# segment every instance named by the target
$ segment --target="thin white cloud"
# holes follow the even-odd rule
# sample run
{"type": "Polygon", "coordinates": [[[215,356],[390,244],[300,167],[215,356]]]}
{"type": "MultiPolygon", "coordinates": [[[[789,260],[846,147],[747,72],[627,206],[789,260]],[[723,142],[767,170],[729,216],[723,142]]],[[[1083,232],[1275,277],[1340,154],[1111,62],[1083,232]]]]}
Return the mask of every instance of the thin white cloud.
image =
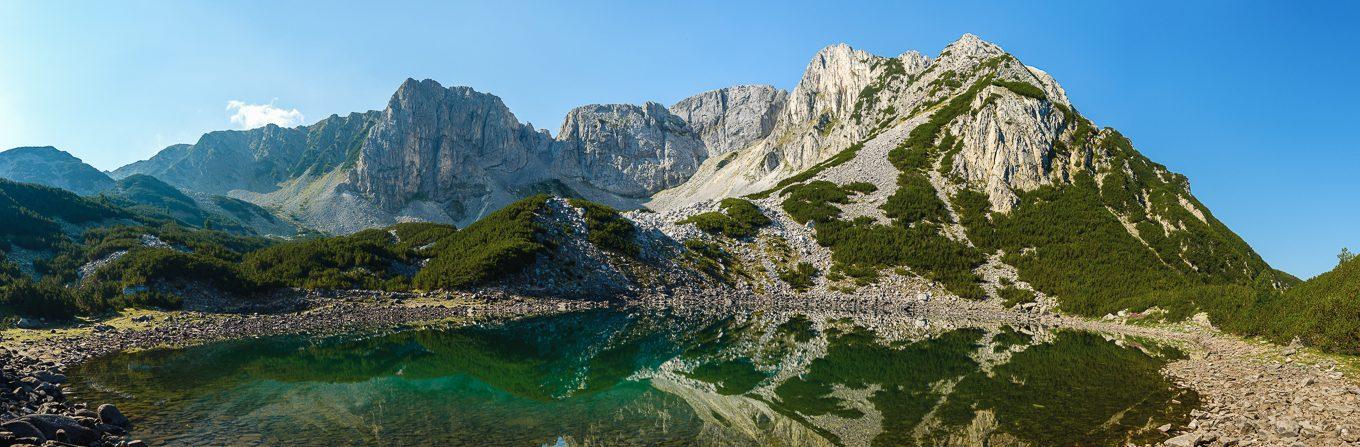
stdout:
{"type": "Polygon", "coordinates": [[[303,124],[304,116],[298,109],[285,109],[274,106],[272,102],[268,104],[250,104],[237,100],[229,100],[226,109],[231,114],[229,118],[231,122],[238,125],[243,129],[251,129],[264,126],[268,124],[273,124],[285,127],[291,127],[303,124]]]}

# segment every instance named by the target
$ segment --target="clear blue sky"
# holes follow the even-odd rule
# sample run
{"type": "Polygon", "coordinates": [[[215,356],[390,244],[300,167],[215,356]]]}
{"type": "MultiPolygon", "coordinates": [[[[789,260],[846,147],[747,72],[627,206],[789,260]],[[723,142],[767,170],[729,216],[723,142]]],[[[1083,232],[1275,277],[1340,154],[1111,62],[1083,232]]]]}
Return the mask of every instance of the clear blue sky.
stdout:
{"type": "Polygon", "coordinates": [[[1360,116],[1360,35],[1354,31],[1360,17],[1355,3],[1251,2],[827,2],[580,2],[436,4],[396,2],[121,2],[0,2],[0,148],[54,144],[105,170],[147,157],[170,143],[192,142],[205,131],[240,127],[229,119],[228,100],[298,110],[307,124],[334,113],[380,109],[405,77],[433,78],[447,85],[466,85],[501,96],[520,119],[554,131],[569,108],[586,103],[674,101],[697,92],[739,83],[765,83],[792,89],[813,52],[839,41],[885,56],[916,48],[930,56],[965,32],[973,32],[1057,77],[1081,112],[1102,125],[1118,128],[1151,158],[1191,177],[1194,193],[1276,267],[1306,278],[1331,268],[1342,245],[1360,249],[1360,154],[1355,133],[1360,116]]]}

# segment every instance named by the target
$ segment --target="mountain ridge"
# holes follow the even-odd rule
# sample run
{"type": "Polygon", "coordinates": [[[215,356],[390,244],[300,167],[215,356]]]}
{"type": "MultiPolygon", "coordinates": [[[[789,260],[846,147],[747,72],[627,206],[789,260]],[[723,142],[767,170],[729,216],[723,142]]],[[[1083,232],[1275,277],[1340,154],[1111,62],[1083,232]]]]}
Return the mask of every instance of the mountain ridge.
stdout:
{"type": "MultiPolygon", "coordinates": [[[[841,296],[877,283],[904,293],[936,293],[992,302],[1028,312],[1061,312],[1092,316],[1133,313],[1178,321],[1203,312],[1216,324],[1243,334],[1283,334],[1279,327],[1251,326],[1251,312],[1302,300],[1283,293],[1300,281],[1274,269],[1193,195],[1188,179],[1145,157],[1125,135],[1082,117],[1053,77],[974,35],[965,35],[931,58],[909,51],[894,57],[875,56],[843,44],[828,46],[814,55],[798,86],[788,93],[768,86],[738,86],[703,92],[667,107],[656,103],[581,106],[568,114],[557,136],[520,122],[497,96],[408,78],[384,110],[331,117],[310,126],[230,131],[199,139],[202,145],[172,146],[155,162],[129,167],[189,175],[217,165],[237,170],[208,186],[244,185],[228,192],[296,221],[329,223],[327,230],[356,236],[317,239],[315,244],[362,250],[385,229],[422,227],[411,220],[458,224],[439,231],[462,252],[502,243],[475,267],[484,272],[508,272],[504,263],[561,280],[562,291],[581,290],[590,277],[611,285],[607,294],[664,294],[677,284],[702,283],[755,294],[841,296]],[[625,259],[657,240],[669,255],[667,269],[643,268],[625,259]],[[523,248],[584,246],[587,242],[598,247],[523,261],[523,248]],[[497,229],[507,224],[518,240],[502,241],[497,229]],[[609,265],[607,278],[584,274],[609,265]],[[546,195],[587,198],[566,202],[546,195]]],[[[445,287],[437,281],[420,285],[398,278],[405,262],[429,250],[404,247],[393,265],[348,265],[349,255],[340,256],[327,275],[362,275],[379,267],[397,287],[445,287]]],[[[326,279],[292,278],[302,284],[334,284],[326,279]]],[[[1345,338],[1329,334],[1315,343],[1345,338]]]]}
{"type": "Polygon", "coordinates": [[[50,146],[41,147],[18,147],[0,152],[0,177],[16,181],[40,184],[70,190],[80,194],[91,194],[106,190],[114,186],[114,180],[106,174],[91,166],[69,153],[50,146]]]}

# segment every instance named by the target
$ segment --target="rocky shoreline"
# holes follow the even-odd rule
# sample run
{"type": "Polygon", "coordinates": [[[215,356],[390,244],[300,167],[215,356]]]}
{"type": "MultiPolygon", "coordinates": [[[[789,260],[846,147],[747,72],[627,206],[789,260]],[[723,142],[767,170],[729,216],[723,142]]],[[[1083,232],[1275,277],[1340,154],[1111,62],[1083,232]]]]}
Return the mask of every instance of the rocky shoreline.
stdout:
{"type": "Polygon", "coordinates": [[[28,338],[0,338],[0,422],[0,446],[60,446],[138,447],[146,444],[127,435],[131,425],[115,406],[71,401],[63,391],[66,368],[92,358],[122,351],[163,347],[182,347],[216,341],[289,334],[329,335],[370,331],[399,330],[421,324],[478,322],[546,313],[586,309],[608,305],[604,302],[527,298],[498,293],[454,293],[422,294],[353,291],[333,293],[308,292],[286,306],[274,306],[265,313],[255,312],[225,314],[193,311],[142,315],[73,327],[25,330],[28,338]]]}
{"type": "Polygon", "coordinates": [[[1094,321],[1057,315],[1037,309],[1014,311],[989,303],[920,294],[876,293],[872,287],[855,297],[775,297],[705,291],[695,295],[642,297],[628,303],[530,298],[496,292],[421,294],[358,291],[327,293],[307,292],[272,309],[236,309],[236,313],[199,312],[143,313],[76,327],[23,331],[24,338],[6,337],[0,344],[0,445],[87,446],[144,446],[127,435],[130,426],[115,406],[72,401],[62,391],[65,369],[92,358],[121,351],[162,347],[181,347],[214,341],[286,334],[332,335],[346,333],[398,330],[433,324],[465,324],[532,315],[611,306],[663,306],[674,309],[749,308],[794,310],[812,315],[853,312],[890,321],[910,317],[918,328],[948,329],[960,325],[1008,325],[1064,327],[1141,336],[1172,342],[1182,347],[1189,357],[1168,364],[1163,372],[1175,381],[1200,393],[1205,403],[1184,425],[1162,427],[1169,437],[1164,446],[1360,446],[1360,388],[1335,359],[1296,348],[1254,343],[1218,333],[1206,325],[1144,326],[1118,321],[1094,321]]]}

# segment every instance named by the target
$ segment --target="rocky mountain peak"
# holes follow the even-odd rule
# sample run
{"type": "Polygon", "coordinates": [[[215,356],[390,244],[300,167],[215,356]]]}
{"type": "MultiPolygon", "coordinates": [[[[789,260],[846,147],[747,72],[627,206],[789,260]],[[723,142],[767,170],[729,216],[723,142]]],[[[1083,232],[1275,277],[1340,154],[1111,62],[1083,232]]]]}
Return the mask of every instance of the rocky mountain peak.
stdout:
{"type": "Polygon", "coordinates": [[[941,53],[941,57],[951,56],[954,57],[966,57],[978,59],[984,59],[1005,54],[1007,54],[1002,48],[975,35],[970,33],[966,33],[958,39],[945,47],[941,53]]]}
{"type": "Polygon", "coordinates": [[[915,50],[910,50],[899,55],[897,59],[901,61],[906,72],[909,73],[919,73],[927,69],[931,63],[930,59],[919,52],[915,50]]]}
{"type": "Polygon", "coordinates": [[[879,57],[842,43],[826,47],[816,53],[807,66],[800,81],[791,94],[786,113],[795,122],[804,122],[818,119],[823,115],[834,115],[850,109],[859,93],[870,80],[872,69],[871,63],[879,57]]]}
{"type": "MultiPolygon", "coordinates": [[[[444,87],[434,80],[416,81],[408,78],[398,89],[362,144],[350,183],[363,195],[369,198],[380,208],[390,212],[399,212],[413,201],[431,201],[443,204],[460,204],[483,200],[497,188],[488,188],[488,182],[502,187],[507,174],[543,165],[551,143],[547,136],[519,122],[498,96],[479,92],[469,87],[444,87]]],[[[451,205],[446,211],[455,220],[462,220],[466,211],[463,205],[451,205]]],[[[542,168],[526,170],[542,172],[542,168]]]]}

